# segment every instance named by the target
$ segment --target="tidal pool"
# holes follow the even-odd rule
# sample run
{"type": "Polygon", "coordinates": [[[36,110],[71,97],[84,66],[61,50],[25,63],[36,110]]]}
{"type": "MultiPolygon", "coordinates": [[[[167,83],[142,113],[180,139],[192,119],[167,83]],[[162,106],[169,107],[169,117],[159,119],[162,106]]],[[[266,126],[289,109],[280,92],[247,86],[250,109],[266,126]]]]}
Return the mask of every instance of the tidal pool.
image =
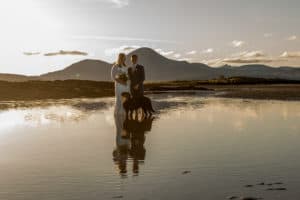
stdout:
{"type": "MultiPolygon", "coordinates": [[[[66,100],[59,102],[31,102],[29,106],[15,108],[11,106],[7,109],[0,111],[0,199],[11,200],[73,200],[126,199],[131,200],[162,199],[225,199],[231,196],[250,196],[273,200],[282,199],[297,200],[300,196],[300,159],[300,101],[265,101],[217,98],[198,95],[173,94],[152,95],[154,107],[157,111],[153,118],[145,120],[126,120],[122,117],[113,117],[113,99],[109,98],[88,100],[89,99],[66,100]],[[271,188],[286,188],[281,191],[267,189],[271,188]],[[263,181],[264,185],[256,185],[263,181]]],[[[5,102],[10,105],[16,104],[16,102],[5,102]]]]}

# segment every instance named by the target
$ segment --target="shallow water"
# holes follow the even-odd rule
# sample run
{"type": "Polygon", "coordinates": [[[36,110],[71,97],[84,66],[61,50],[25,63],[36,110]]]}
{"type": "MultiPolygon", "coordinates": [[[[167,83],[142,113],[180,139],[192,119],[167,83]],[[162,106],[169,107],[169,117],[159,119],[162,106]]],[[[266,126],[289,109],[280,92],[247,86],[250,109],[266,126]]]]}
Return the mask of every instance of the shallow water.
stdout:
{"type": "MultiPolygon", "coordinates": [[[[113,99],[96,99],[92,100],[82,99],[58,102],[31,102],[29,106],[8,109],[0,111],[0,199],[11,200],[57,200],[142,199],[225,199],[229,196],[253,196],[268,199],[299,199],[300,193],[299,157],[300,147],[300,102],[226,99],[191,95],[162,94],[152,96],[157,113],[154,118],[142,121],[124,121],[122,117],[113,118],[113,99]],[[282,182],[284,185],[262,186],[254,185],[261,182],[269,183],[282,182]],[[285,187],[288,191],[265,191],[271,187],[285,187]],[[245,188],[246,184],[254,184],[253,188],[245,188]]],[[[11,105],[15,102],[7,102],[11,105]]]]}

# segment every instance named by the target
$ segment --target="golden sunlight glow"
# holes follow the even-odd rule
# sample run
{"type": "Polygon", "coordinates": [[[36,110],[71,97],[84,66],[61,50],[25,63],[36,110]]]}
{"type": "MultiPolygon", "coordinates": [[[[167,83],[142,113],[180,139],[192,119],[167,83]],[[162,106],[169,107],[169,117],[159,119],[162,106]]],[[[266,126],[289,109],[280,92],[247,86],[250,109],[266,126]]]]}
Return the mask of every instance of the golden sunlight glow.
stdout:
{"type": "Polygon", "coordinates": [[[46,10],[41,9],[37,1],[31,0],[10,0],[2,4],[0,10],[0,23],[2,27],[1,32],[2,36],[0,40],[2,44],[1,46],[7,47],[14,46],[19,49],[25,46],[29,47],[38,45],[42,39],[46,38],[49,34],[58,33],[57,26],[58,26],[51,17],[47,16],[46,10]]]}

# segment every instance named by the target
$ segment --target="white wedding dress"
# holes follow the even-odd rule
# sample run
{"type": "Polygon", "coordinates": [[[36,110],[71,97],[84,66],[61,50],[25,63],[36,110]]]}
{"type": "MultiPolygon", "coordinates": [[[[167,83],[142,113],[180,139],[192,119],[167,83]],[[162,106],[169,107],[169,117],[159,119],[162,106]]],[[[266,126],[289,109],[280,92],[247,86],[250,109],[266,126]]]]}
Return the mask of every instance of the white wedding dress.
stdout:
{"type": "Polygon", "coordinates": [[[121,94],[125,92],[129,92],[130,94],[130,80],[128,80],[126,85],[121,84],[116,81],[116,77],[122,74],[126,74],[128,78],[128,67],[124,66],[121,67],[117,65],[114,65],[112,68],[111,73],[111,77],[112,79],[115,83],[115,114],[125,114],[125,112],[122,103],[122,98],[121,94]]]}

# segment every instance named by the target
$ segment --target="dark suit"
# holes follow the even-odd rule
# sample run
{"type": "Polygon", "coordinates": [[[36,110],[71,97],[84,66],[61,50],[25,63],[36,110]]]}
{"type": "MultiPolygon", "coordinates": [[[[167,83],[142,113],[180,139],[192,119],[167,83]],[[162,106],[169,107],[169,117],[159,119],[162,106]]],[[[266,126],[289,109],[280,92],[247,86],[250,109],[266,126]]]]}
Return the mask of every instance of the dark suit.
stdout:
{"type": "Polygon", "coordinates": [[[145,74],[144,67],[141,65],[137,64],[135,68],[134,66],[132,69],[132,74],[130,76],[131,83],[130,88],[132,96],[136,97],[140,97],[144,95],[144,86],[143,84],[145,80],[145,74]],[[138,89],[136,90],[133,88],[137,85],[138,85],[138,89]]]}

